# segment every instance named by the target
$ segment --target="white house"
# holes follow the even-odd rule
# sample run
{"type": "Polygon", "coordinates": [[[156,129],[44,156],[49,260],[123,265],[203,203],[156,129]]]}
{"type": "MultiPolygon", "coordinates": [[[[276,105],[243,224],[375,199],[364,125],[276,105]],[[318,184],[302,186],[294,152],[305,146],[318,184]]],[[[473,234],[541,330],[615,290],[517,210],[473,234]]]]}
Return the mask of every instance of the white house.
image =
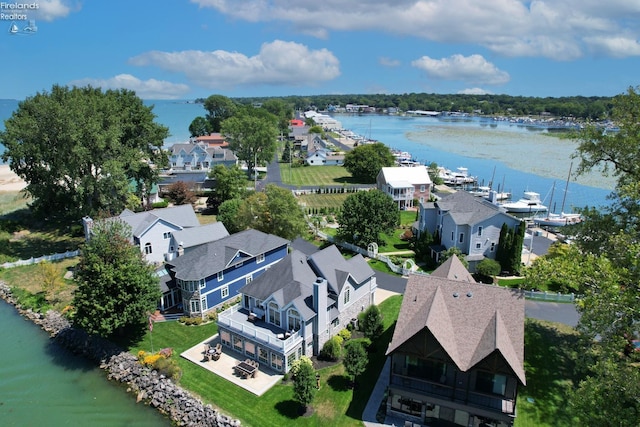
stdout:
{"type": "Polygon", "coordinates": [[[378,174],[376,180],[378,189],[391,196],[397,203],[399,209],[405,209],[414,207],[414,199],[421,203],[428,201],[430,199],[432,182],[426,166],[418,166],[414,167],[383,167],[378,174]]]}
{"type": "Polygon", "coordinates": [[[338,165],[340,166],[344,164],[345,155],[341,153],[337,153],[329,151],[325,149],[319,149],[309,153],[305,160],[308,165],[313,166],[338,165]]]}

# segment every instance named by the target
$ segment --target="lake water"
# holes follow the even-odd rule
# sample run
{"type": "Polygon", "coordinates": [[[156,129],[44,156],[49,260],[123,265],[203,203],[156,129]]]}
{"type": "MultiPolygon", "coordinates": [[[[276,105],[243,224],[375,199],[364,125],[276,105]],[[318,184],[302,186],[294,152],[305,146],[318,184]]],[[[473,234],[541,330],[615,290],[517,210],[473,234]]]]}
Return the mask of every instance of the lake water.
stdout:
{"type": "Polygon", "coordinates": [[[0,356],[0,426],[102,426],[106,427],[123,426],[171,426],[170,421],[159,414],[155,409],[135,402],[135,397],[126,393],[122,386],[108,381],[104,372],[81,358],[54,344],[46,333],[33,323],[22,318],[12,306],[0,299],[0,341],[2,345],[0,356]]]}

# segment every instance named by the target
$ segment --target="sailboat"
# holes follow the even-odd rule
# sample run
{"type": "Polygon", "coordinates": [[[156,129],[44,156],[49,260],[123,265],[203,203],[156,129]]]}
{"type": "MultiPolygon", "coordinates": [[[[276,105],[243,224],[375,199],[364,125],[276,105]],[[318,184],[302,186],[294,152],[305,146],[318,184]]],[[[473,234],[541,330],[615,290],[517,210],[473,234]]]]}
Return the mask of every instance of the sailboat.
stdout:
{"type": "MultiPolygon", "coordinates": [[[[550,213],[545,217],[534,218],[534,223],[539,226],[558,227],[576,224],[582,221],[582,216],[578,213],[565,213],[564,210],[568,189],[568,185],[571,173],[572,163],[571,163],[565,187],[565,192],[563,198],[562,206],[560,214],[550,213]]],[[[553,187],[555,190],[555,181],[553,187]]],[[[551,198],[553,198],[553,190],[552,194],[551,198]]]]}

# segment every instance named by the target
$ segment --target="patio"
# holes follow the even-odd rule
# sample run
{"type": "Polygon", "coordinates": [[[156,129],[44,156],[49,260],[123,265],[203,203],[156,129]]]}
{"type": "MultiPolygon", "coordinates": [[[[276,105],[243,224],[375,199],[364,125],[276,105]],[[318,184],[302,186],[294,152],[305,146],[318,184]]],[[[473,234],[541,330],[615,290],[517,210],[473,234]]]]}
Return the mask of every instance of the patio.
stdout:
{"type": "Polygon", "coordinates": [[[213,347],[220,342],[218,333],[215,335],[183,352],[181,356],[195,364],[258,396],[263,394],[281,380],[283,376],[277,373],[268,367],[260,364],[257,374],[253,377],[244,378],[236,374],[235,368],[240,362],[245,360],[242,356],[222,346],[222,354],[218,360],[206,360],[204,353],[206,343],[213,347]]]}

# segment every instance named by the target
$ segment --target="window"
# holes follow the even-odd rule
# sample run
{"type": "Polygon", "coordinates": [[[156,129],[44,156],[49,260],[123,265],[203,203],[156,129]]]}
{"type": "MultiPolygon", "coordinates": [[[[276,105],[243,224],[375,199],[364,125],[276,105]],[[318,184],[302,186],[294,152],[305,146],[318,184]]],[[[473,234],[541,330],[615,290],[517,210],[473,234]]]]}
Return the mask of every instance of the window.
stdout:
{"type": "Polygon", "coordinates": [[[495,394],[504,396],[506,387],[506,376],[499,374],[494,374],[487,372],[482,371],[478,371],[476,381],[476,391],[487,393],[495,394]]]}
{"type": "Polygon", "coordinates": [[[289,309],[288,314],[288,329],[291,331],[298,331],[300,328],[301,321],[300,320],[300,315],[298,311],[292,308],[293,309],[289,309]]]}
{"type": "Polygon", "coordinates": [[[260,263],[264,262],[265,258],[265,255],[263,254],[259,254],[261,255],[258,255],[256,263],[260,263]]]}
{"type": "Polygon", "coordinates": [[[490,251],[493,252],[495,248],[495,242],[492,242],[491,244],[490,251]]]}
{"type": "Polygon", "coordinates": [[[223,281],[224,279],[224,275],[223,271],[221,271],[217,273],[217,280],[219,281],[223,281]]]}
{"type": "Polygon", "coordinates": [[[478,236],[482,236],[483,227],[481,226],[479,226],[478,229],[478,236]]]}
{"type": "Polygon", "coordinates": [[[426,187],[425,185],[421,185],[420,188],[420,192],[425,192],[426,188],[426,187]]]}
{"type": "Polygon", "coordinates": [[[151,254],[152,252],[152,246],[150,242],[147,242],[144,247],[144,250],[145,254],[151,254]]]}
{"type": "Polygon", "coordinates": [[[166,239],[172,238],[171,237],[171,232],[164,232],[163,234],[163,238],[166,239]]]}
{"type": "Polygon", "coordinates": [[[279,354],[273,353],[271,355],[271,367],[279,371],[282,371],[283,359],[279,354]]]}
{"type": "Polygon", "coordinates": [[[454,236],[454,231],[452,231],[451,234],[451,241],[454,241],[455,237],[454,236]]]}
{"type": "Polygon", "coordinates": [[[476,243],[476,249],[481,249],[481,243],[476,243]]]}
{"type": "Polygon", "coordinates": [[[281,322],[279,309],[278,305],[274,302],[270,302],[268,306],[268,319],[269,323],[271,323],[277,326],[281,326],[281,322]]]}
{"type": "Polygon", "coordinates": [[[350,287],[346,286],[344,290],[344,294],[343,303],[346,304],[350,301],[350,287]]]}
{"type": "Polygon", "coordinates": [[[202,289],[206,287],[206,283],[205,279],[200,279],[199,284],[200,289],[202,289]]]}
{"type": "Polygon", "coordinates": [[[248,284],[252,282],[253,276],[251,275],[247,275],[249,276],[246,276],[245,280],[245,284],[248,284]]]}
{"type": "Polygon", "coordinates": [[[237,335],[233,335],[232,337],[233,339],[233,348],[238,351],[242,352],[243,348],[243,341],[241,337],[237,335]]]}
{"type": "Polygon", "coordinates": [[[208,306],[207,305],[207,300],[206,296],[202,296],[201,299],[201,305],[202,311],[203,311],[207,310],[208,306]]]}
{"type": "Polygon", "coordinates": [[[463,243],[464,239],[464,233],[460,233],[459,238],[459,242],[462,243],[463,243]]]}
{"type": "Polygon", "coordinates": [[[268,362],[268,351],[261,347],[259,347],[258,350],[258,357],[259,361],[264,363],[267,364],[268,362]]]}
{"type": "Polygon", "coordinates": [[[228,286],[223,286],[225,287],[221,288],[221,298],[224,299],[228,297],[229,295],[229,291],[228,286]]]}
{"type": "Polygon", "coordinates": [[[200,312],[200,304],[198,300],[191,300],[190,303],[190,312],[192,313],[196,313],[200,312]]]}

